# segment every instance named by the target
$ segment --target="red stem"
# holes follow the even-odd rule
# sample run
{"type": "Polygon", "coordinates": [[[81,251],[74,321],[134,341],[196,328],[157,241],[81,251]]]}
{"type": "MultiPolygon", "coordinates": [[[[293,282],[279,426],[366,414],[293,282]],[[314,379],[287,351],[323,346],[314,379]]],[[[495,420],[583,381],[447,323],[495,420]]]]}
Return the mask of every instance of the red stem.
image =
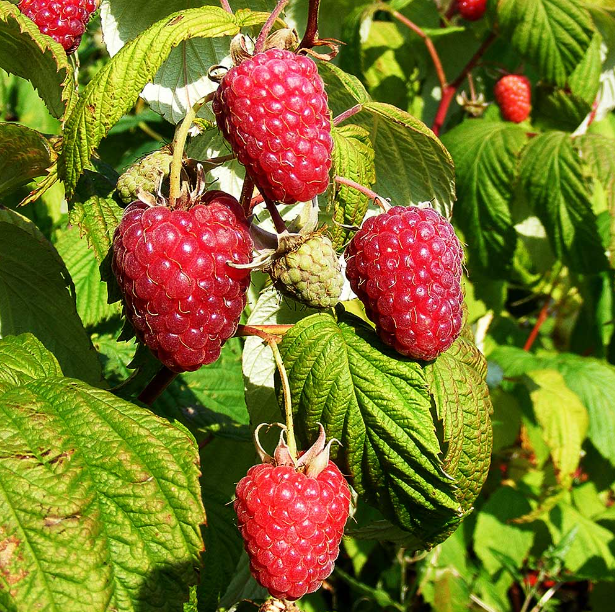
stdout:
{"type": "Polygon", "coordinates": [[[446,21],[450,21],[455,14],[457,13],[458,9],[458,7],[457,0],[452,0],[452,1],[444,16],[444,17],[446,21]]]}
{"type": "Polygon", "coordinates": [[[229,4],[228,0],[220,0],[221,5],[223,9],[227,12],[231,14],[233,14],[233,12],[229,4]]]}
{"type": "Polygon", "coordinates": [[[178,374],[172,371],[165,366],[162,367],[142,391],[138,397],[140,401],[149,406],[158,398],[177,376],[178,374]]]}
{"type": "Polygon", "coordinates": [[[247,325],[239,325],[235,335],[237,337],[245,337],[256,336],[267,342],[275,341],[276,342],[287,332],[294,326],[290,325],[257,325],[253,326],[247,325]]]}
{"type": "Polygon", "coordinates": [[[438,53],[432,41],[422,29],[398,11],[387,8],[386,10],[398,20],[414,32],[423,39],[433,62],[441,89],[444,90],[447,83],[445,73],[438,53]]]}
{"type": "Polygon", "coordinates": [[[347,186],[352,188],[367,196],[370,199],[375,201],[382,209],[386,211],[388,202],[381,196],[372,190],[367,187],[347,178],[339,176],[335,176],[334,181],[339,184],[347,186]]]}
{"type": "Polygon", "coordinates": [[[252,207],[250,204],[252,197],[254,189],[254,183],[250,177],[246,175],[242,188],[242,192],[240,198],[240,204],[247,217],[251,212],[252,207]]]}
{"type": "Polygon", "coordinates": [[[333,125],[336,126],[361,111],[363,107],[360,103],[343,112],[339,115],[333,119],[333,125]]]}
{"type": "Polygon", "coordinates": [[[268,212],[269,212],[274,225],[277,232],[280,233],[287,231],[286,225],[275,203],[268,198],[264,197],[264,198],[268,212]]]}
{"type": "Polygon", "coordinates": [[[279,0],[275,8],[268,18],[259,34],[255,44],[254,53],[255,54],[262,52],[267,37],[278,17],[288,3],[289,0],[279,0]]]}
{"type": "Polygon", "coordinates": [[[435,134],[439,135],[441,129],[444,124],[451,103],[458,89],[467,76],[476,65],[489,47],[494,41],[496,37],[495,33],[491,32],[474,55],[455,80],[443,90],[443,94],[436,115],[432,129],[435,134]]]}
{"type": "Polygon", "coordinates": [[[551,298],[549,297],[540,312],[535,325],[526,342],[523,348],[524,351],[530,351],[535,341],[538,336],[540,329],[548,317],[548,313],[551,303],[551,298]]]}
{"type": "Polygon", "coordinates": [[[308,14],[306,30],[302,40],[298,48],[311,48],[315,46],[318,40],[318,21],[320,0],[309,0],[308,14]]]}

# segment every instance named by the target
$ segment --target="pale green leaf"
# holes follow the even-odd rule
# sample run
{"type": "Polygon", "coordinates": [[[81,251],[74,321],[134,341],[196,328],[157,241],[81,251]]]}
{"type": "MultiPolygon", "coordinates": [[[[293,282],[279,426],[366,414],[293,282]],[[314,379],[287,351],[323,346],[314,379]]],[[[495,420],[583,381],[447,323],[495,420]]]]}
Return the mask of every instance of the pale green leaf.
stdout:
{"type": "Polygon", "coordinates": [[[455,206],[455,219],[467,238],[472,261],[492,277],[505,278],[512,261],[516,245],[516,236],[510,208],[519,153],[527,141],[524,129],[509,122],[496,122],[476,120],[469,120],[455,127],[443,137],[443,142],[450,152],[455,164],[458,200],[455,206]]]}
{"type": "Polygon", "coordinates": [[[31,332],[55,355],[65,374],[96,385],[101,383],[101,368],[90,340],[76,311],[73,285],[65,266],[54,247],[40,232],[33,223],[15,212],[0,207],[0,335],[5,336],[31,332]]]}
{"type": "Polygon", "coordinates": [[[520,170],[521,182],[530,204],[545,228],[552,248],[556,255],[573,270],[579,272],[594,273],[608,268],[608,264],[598,231],[595,216],[592,210],[589,190],[584,178],[580,159],[575,151],[569,134],[562,132],[548,132],[532,139],[524,150],[520,170]]]}
{"type": "MultiPolygon", "coordinates": [[[[374,153],[368,133],[363,128],[351,124],[332,129],[332,135],[334,140],[333,159],[333,171],[335,175],[350,179],[369,188],[374,184],[376,177],[375,172],[374,153]]],[[[333,207],[332,217],[333,221],[330,231],[335,248],[339,249],[344,247],[353,235],[352,230],[345,229],[340,225],[355,226],[360,226],[367,211],[369,203],[369,198],[358,191],[344,185],[335,184],[330,193],[333,207]]]]}
{"type": "Polygon", "coordinates": [[[73,70],[61,45],[48,36],[41,33],[38,27],[28,18],[23,15],[16,6],[4,0],[0,0],[0,68],[31,81],[53,116],[61,119],[71,107],[76,97],[73,70]]]}
{"type": "Polygon", "coordinates": [[[37,131],[16,123],[0,123],[0,196],[9,193],[17,187],[22,185],[37,177],[44,175],[56,156],[45,137],[37,131]]]}
{"type": "Polygon", "coordinates": [[[579,0],[499,0],[497,6],[497,16],[501,32],[521,55],[539,68],[541,74],[549,81],[562,87],[566,85],[568,80],[584,57],[591,43],[594,28],[588,12],[579,0]]]}
{"type": "Polygon", "coordinates": [[[14,386],[19,386],[33,380],[62,375],[60,367],[54,356],[31,334],[26,333],[18,336],[10,336],[0,339],[0,362],[2,366],[0,370],[0,393],[14,386]]]}
{"type": "Polygon", "coordinates": [[[134,104],[143,88],[152,79],[173,48],[183,41],[193,38],[210,38],[236,34],[240,29],[236,18],[219,7],[201,7],[177,12],[156,23],[126,44],[95,76],[83,92],[65,124],[65,145],[59,160],[59,171],[67,186],[67,192],[72,195],[78,180],[95,149],[111,128],[134,104]]]}
{"type": "Polygon", "coordinates": [[[400,358],[378,341],[373,330],[351,322],[337,323],[329,314],[317,314],[300,320],[283,338],[280,349],[289,377],[298,434],[305,446],[314,439],[320,422],[325,426],[328,436],[341,440],[342,449],[334,452],[340,455],[344,472],[349,474],[357,492],[389,518],[422,541],[424,547],[432,546],[461,514],[460,504],[455,498],[453,481],[444,473],[423,371],[418,363],[400,358]]]}
{"type": "Polygon", "coordinates": [[[576,529],[576,534],[564,559],[564,567],[579,577],[584,577],[591,580],[613,579],[615,575],[615,537],[611,531],[601,526],[584,516],[570,505],[562,503],[552,510],[546,523],[554,541],[560,541],[571,529],[576,529]]]}
{"type": "Polygon", "coordinates": [[[331,63],[327,62],[322,62],[318,64],[319,73],[324,80],[329,100],[329,106],[334,117],[358,104],[362,104],[371,100],[370,96],[361,82],[356,76],[346,73],[338,67],[331,63]]]}
{"type": "Polygon", "coordinates": [[[0,607],[21,610],[43,609],[66,612],[106,612],[113,609],[119,612],[181,611],[189,586],[197,581],[196,569],[202,544],[200,525],[205,519],[200,498],[198,459],[195,442],[185,433],[147,411],[78,381],[60,377],[30,382],[0,395],[0,437],[3,446],[0,461],[0,514],[3,518],[0,532],[3,544],[3,570],[0,574],[0,607]]]}
{"type": "Polygon", "coordinates": [[[409,114],[393,106],[378,102],[364,102],[362,106],[362,111],[353,117],[353,122],[365,128],[369,133],[375,153],[376,176],[375,191],[384,197],[392,200],[393,205],[406,206],[432,200],[433,207],[448,218],[451,214],[455,195],[453,162],[448,152],[439,140],[427,126],[409,114]]]}

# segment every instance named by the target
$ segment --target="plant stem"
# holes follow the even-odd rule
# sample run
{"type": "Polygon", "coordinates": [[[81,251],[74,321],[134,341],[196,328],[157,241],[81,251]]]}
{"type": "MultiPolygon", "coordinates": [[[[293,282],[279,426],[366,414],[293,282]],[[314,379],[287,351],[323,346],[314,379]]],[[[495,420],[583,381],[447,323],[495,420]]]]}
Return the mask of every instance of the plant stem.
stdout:
{"type": "Polygon", "coordinates": [[[294,433],[291,392],[286,370],[275,340],[268,343],[272,351],[280,375],[283,393],[285,416],[285,422],[287,430],[287,442],[289,452],[294,461],[297,459],[297,448],[294,433]]]}
{"type": "Polygon", "coordinates": [[[264,47],[266,39],[274,24],[280,14],[288,3],[289,0],[279,0],[275,8],[265,23],[256,41],[254,49],[254,54],[260,53],[264,47]]]}
{"type": "Polygon", "coordinates": [[[524,351],[530,351],[535,341],[538,336],[540,329],[548,317],[549,311],[552,301],[550,295],[542,308],[537,319],[536,323],[529,336],[523,348],[524,351]]]}
{"type": "Polygon", "coordinates": [[[228,1],[229,0],[220,0],[221,5],[224,10],[231,14],[233,14],[233,12],[228,1]]]}
{"type": "Polygon", "coordinates": [[[374,200],[385,212],[388,208],[388,204],[387,200],[369,188],[344,177],[339,176],[335,176],[334,181],[339,184],[347,186],[353,188],[362,193],[372,200],[374,200]]]}
{"type": "Polygon", "coordinates": [[[176,128],[172,145],[173,153],[169,179],[170,183],[169,202],[171,208],[175,207],[176,200],[180,197],[181,193],[181,180],[180,182],[184,149],[189,130],[197,114],[201,107],[213,98],[214,93],[212,92],[200,100],[189,109],[181,123],[176,128]]]}
{"type": "Polygon", "coordinates": [[[411,30],[423,39],[434,65],[439,83],[443,92],[447,85],[445,73],[438,53],[432,41],[426,33],[422,29],[409,19],[399,12],[391,8],[389,5],[384,4],[379,7],[386,11],[411,30]]]}
{"type": "Polygon", "coordinates": [[[539,612],[544,606],[553,596],[556,592],[562,585],[562,582],[556,584],[544,593],[544,594],[538,602],[530,612],[539,612]]]}
{"type": "Polygon", "coordinates": [[[235,334],[236,337],[246,337],[255,336],[261,338],[267,343],[278,340],[287,332],[292,329],[293,325],[238,325],[238,328],[235,334]]]}
{"type": "Polygon", "coordinates": [[[302,40],[298,48],[311,48],[315,46],[318,40],[318,23],[320,0],[309,0],[308,14],[306,30],[302,40]]]}
{"type": "Polygon", "coordinates": [[[172,371],[165,366],[162,367],[146,386],[138,397],[139,400],[149,406],[160,396],[169,385],[176,378],[178,374],[172,371]]]}
{"type": "Polygon", "coordinates": [[[254,189],[254,183],[250,177],[246,175],[242,188],[242,192],[240,198],[240,204],[246,216],[250,214],[251,208],[251,202],[254,189]]]}
{"type": "Polygon", "coordinates": [[[344,121],[349,118],[361,111],[363,107],[360,103],[343,112],[339,115],[333,119],[333,126],[337,126],[344,121]]]}
{"type": "Polygon", "coordinates": [[[287,227],[274,202],[268,198],[264,197],[267,209],[270,214],[272,220],[274,224],[275,228],[278,233],[282,233],[287,231],[287,227]]]}
{"type": "Polygon", "coordinates": [[[463,82],[467,76],[476,65],[489,47],[494,41],[496,37],[495,33],[491,32],[474,55],[463,69],[460,74],[451,84],[447,85],[443,91],[441,99],[432,128],[433,132],[438,136],[446,118],[451,102],[455,95],[459,87],[463,82]]]}

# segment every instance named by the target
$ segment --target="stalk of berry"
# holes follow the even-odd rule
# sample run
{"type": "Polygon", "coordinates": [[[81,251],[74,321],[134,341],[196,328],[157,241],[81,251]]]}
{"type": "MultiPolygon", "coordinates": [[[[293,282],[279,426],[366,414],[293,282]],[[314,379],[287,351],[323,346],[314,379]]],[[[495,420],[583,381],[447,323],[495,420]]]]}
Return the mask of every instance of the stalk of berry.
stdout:
{"type": "Polygon", "coordinates": [[[325,191],[328,185],[332,151],[331,122],[327,96],[315,63],[311,58],[284,49],[272,48],[251,57],[239,52],[233,55],[238,63],[225,74],[215,95],[212,106],[219,128],[258,189],[268,200],[286,203],[309,200],[325,191]]]}
{"type": "Polygon", "coordinates": [[[93,12],[98,8],[98,0],[21,0],[18,5],[19,10],[34,22],[42,33],[50,36],[64,48],[67,54],[72,54],[78,47],[84,32],[93,12]]]}
{"type": "Polygon", "coordinates": [[[250,562],[251,574],[275,598],[292,601],[317,590],[333,570],[350,507],[350,489],[339,469],[329,459],[330,442],[326,444],[324,428],[320,427],[320,435],[312,447],[294,459],[284,440],[284,425],[279,443],[272,458],[264,452],[258,440],[260,425],[255,432],[255,440],[263,463],[252,467],[237,485],[234,507],[237,514],[238,524],[250,562]]]}

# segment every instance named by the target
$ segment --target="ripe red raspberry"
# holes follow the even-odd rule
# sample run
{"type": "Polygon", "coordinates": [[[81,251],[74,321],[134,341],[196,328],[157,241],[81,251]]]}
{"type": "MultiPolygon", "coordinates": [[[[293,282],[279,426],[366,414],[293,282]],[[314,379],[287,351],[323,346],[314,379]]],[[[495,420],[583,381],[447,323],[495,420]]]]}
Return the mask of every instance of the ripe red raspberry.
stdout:
{"type": "Polygon", "coordinates": [[[404,355],[430,361],[450,347],[459,334],[462,326],[462,306],[463,298],[461,284],[463,250],[451,224],[432,208],[392,207],[388,212],[367,219],[348,246],[345,255],[347,262],[346,274],[352,288],[365,306],[367,314],[376,325],[376,330],[383,341],[404,355]]]}
{"type": "Polygon", "coordinates": [[[91,15],[97,8],[98,0],[21,0],[18,5],[21,12],[34,21],[42,33],[47,34],[63,46],[67,54],[73,53],[78,47],[91,15]]]}
{"type": "Polygon", "coordinates": [[[529,116],[531,109],[531,87],[530,82],[527,77],[520,75],[508,75],[501,78],[496,85],[494,89],[495,98],[500,108],[503,118],[508,121],[519,123],[525,120],[529,116]]]}
{"type": "Polygon", "coordinates": [[[486,10],[487,0],[458,0],[458,7],[460,15],[465,19],[469,21],[475,21],[481,19],[486,10]]]}
{"type": "Polygon", "coordinates": [[[250,281],[250,271],[229,266],[227,262],[243,264],[250,262],[253,244],[243,212],[235,198],[221,191],[209,191],[185,210],[173,210],[165,206],[151,206],[142,201],[133,202],[125,210],[114,237],[112,267],[125,300],[125,311],[138,336],[152,351],[161,362],[173,371],[192,371],[217,359],[225,341],[234,334],[246,301],[245,293],[250,281]]]}
{"type": "MultiPolygon", "coordinates": [[[[234,506],[238,519],[238,526],[249,556],[252,576],[276,598],[294,600],[317,590],[333,570],[345,524],[349,514],[350,488],[337,466],[328,460],[328,447],[315,458],[321,465],[311,474],[309,466],[303,471],[293,465],[281,464],[268,457],[269,462],[253,466],[237,485],[234,506]]],[[[299,456],[308,457],[310,450],[299,456]]]]}
{"type": "Polygon", "coordinates": [[[333,146],[330,119],[324,84],[317,71],[316,64],[310,58],[279,49],[270,49],[253,57],[230,69],[222,80],[213,101],[218,126],[261,193],[270,200],[288,203],[310,200],[326,190],[333,146]]]}

